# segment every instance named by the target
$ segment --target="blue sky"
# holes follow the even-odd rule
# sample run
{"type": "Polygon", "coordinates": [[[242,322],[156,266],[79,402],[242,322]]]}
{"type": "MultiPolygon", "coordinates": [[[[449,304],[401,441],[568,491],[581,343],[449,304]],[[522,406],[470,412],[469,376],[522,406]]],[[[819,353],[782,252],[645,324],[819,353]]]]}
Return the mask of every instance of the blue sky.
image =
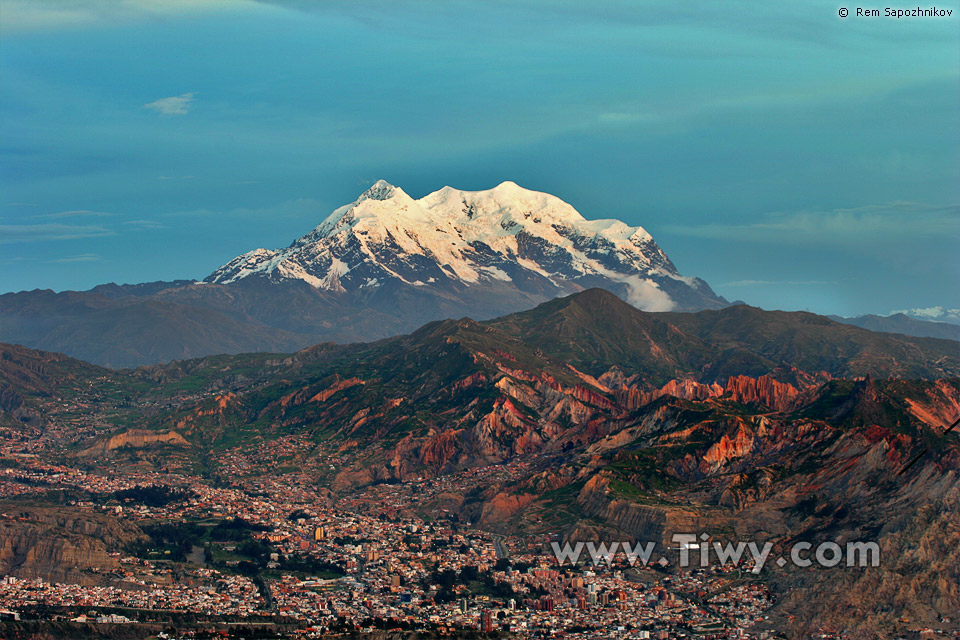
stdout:
{"type": "Polygon", "coordinates": [[[201,278],[233,256],[259,246],[284,246],[381,177],[418,197],[448,184],[461,189],[484,189],[506,180],[563,197],[589,218],[614,217],[648,228],[684,274],[704,277],[721,295],[765,307],[850,315],[932,305],[960,307],[960,118],[960,2],[937,2],[954,12],[952,18],[839,19],[837,1],[767,2],[389,1],[258,2],[247,0],[4,0],[0,16],[0,290],[89,288],[99,283],[201,278]]]}

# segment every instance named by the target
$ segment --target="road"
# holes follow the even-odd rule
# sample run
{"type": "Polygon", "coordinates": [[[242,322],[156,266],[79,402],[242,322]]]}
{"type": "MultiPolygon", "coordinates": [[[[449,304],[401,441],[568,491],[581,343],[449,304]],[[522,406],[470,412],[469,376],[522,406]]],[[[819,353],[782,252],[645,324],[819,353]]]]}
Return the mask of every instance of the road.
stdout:
{"type": "Polygon", "coordinates": [[[504,559],[508,557],[508,553],[502,542],[502,537],[498,536],[493,537],[496,555],[497,559],[504,559]]]}

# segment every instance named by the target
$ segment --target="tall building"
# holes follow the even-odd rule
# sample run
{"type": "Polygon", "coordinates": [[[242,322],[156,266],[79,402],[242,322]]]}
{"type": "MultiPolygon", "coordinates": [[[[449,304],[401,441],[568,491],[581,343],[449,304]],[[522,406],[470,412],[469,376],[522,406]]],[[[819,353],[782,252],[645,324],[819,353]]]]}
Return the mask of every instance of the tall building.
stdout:
{"type": "Polygon", "coordinates": [[[487,632],[493,632],[493,617],[491,611],[487,610],[481,611],[480,623],[480,627],[482,631],[487,632]]]}

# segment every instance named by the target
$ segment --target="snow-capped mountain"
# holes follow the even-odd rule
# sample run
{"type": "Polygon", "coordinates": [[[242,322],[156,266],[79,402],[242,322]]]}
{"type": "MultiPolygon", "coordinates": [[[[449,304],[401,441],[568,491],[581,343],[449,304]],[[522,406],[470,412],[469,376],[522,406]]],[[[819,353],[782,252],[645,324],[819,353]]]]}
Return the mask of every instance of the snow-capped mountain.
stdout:
{"type": "Polygon", "coordinates": [[[276,282],[302,281],[322,291],[363,299],[377,297],[381,288],[463,299],[497,297],[500,301],[489,313],[515,309],[559,295],[597,286],[613,291],[637,307],[649,311],[713,308],[726,304],[702,280],[682,276],[646,230],[616,220],[588,220],[560,198],[506,182],[486,191],[462,191],[447,186],[416,201],[401,189],[380,180],[353,202],[334,211],[317,227],[282,250],[256,249],[233,259],[206,278],[206,283],[231,284],[257,275],[276,282]]]}
{"type": "Polygon", "coordinates": [[[891,311],[891,315],[901,314],[915,319],[929,321],[960,325],[960,309],[951,309],[940,306],[935,306],[931,307],[891,311]]]}

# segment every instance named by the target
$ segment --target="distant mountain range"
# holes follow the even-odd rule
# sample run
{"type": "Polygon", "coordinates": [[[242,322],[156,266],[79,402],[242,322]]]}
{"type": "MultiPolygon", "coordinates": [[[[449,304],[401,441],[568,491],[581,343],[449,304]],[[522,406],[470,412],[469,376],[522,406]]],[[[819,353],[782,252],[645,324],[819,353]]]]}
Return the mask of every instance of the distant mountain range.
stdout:
{"type": "Polygon", "coordinates": [[[855,325],[873,331],[895,333],[914,336],[939,338],[960,341],[960,324],[924,319],[911,316],[901,312],[887,316],[875,315],[866,315],[850,318],[830,315],[830,318],[839,322],[855,325]]]}
{"type": "MultiPolygon", "coordinates": [[[[109,367],[129,367],[221,353],[292,351],[324,341],[343,343],[376,340],[407,333],[429,321],[467,316],[481,320],[528,309],[543,301],[594,287],[606,289],[641,310],[667,312],[724,308],[730,304],[699,278],[682,276],[647,231],[616,220],[588,220],[561,199],[507,182],[487,191],[461,191],[447,186],[416,201],[394,185],[379,180],[355,201],[331,213],[313,230],[282,249],[256,249],[232,259],[201,281],[186,280],[129,285],[105,284],[83,292],[38,290],[0,295],[0,340],[65,354],[109,367]]],[[[959,340],[960,327],[915,318],[960,318],[958,311],[937,308],[913,310],[913,318],[904,315],[833,319],[873,330],[959,340]]]]}
{"type": "Polygon", "coordinates": [[[935,322],[939,322],[960,325],[960,309],[950,309],[939,306],[910,309],[893,311],[891,315],[901,314],[916,319],[935,322]]]}
{"type": "Polygon", "coordinates": [[[202,281],[161,282],[136,285],[103,285],[86,292],[32,291],[0,295],[0,340],[63,353],[116,368],[219,353],[293,350],[325,340],[345,342],[373,340],[408,332],[431,320],[467,316],[483,319],[533,307],[539,302],[592,287],[603,287],[642,309],[657,311],[721,308],[728,303],[700,279],[682,276],[646,230],[615,220],[587,220],[561,199],[507,182],[487,191],[462,191],[447,187],[418,200],[380,180],[353,202],[332,212],[320,225],[282,250],[257,249],[232,259],[202,281]]]}

